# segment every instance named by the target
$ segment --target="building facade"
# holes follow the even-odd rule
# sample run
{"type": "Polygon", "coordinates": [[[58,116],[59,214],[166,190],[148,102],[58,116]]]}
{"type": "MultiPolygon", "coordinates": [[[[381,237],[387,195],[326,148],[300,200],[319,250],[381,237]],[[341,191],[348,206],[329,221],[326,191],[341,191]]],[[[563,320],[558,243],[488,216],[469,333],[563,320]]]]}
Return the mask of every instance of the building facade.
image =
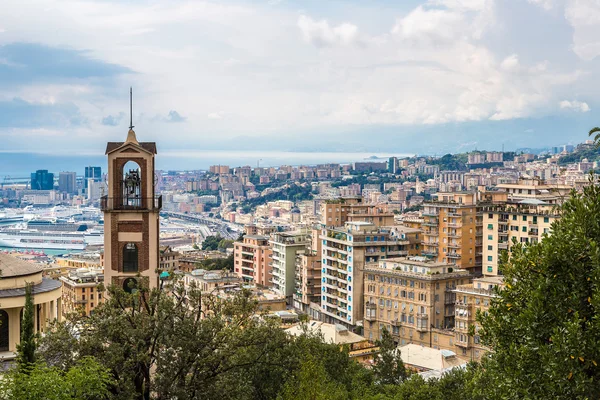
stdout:
{"type": "Polygon", "coordinates": [[[292,298],[295,290],[296,262],[297,256],[303,254],[310,240],[310,234],[306,230],[302,231],[274,233],[271,237],[270,243],[272,251],[272,259],[271,263],[272,273],[272,289],[275,292],[287,298],[288,304],[292,304],[292,298]]]}
{"type": "Polygon", "coordinates": [[[296,259],[295,274],[295,290],[293,296],[293,304],[295,309],[305,313],[309,313],[311,303],[316,304],[320,304],[321,288],[321,241],[319,237],[320,233],[320,229],[312,229],[311,234],[310,241],[303,252],[297,255],[296,259]]]}
{"type": "Polygon", "coordinates": [[[432,201],[425,202],[422,213],[424,221],[422,225],[423,229],[422,255],[426,256],[440,263],[454,264],[459,268],[475,271],[481,269],[482,245],[482,220],[478,212],[478,198],[476,192],[459,192],[457,193],[439,193],[434,196],[432,201]]]}
{"type": "Polygon", "coordinates": [[[80,268],[75,270],[69,271],[67,275],[59,278],[63,282],[62,295],[62,300],[63,306],[62,311],[64,316],[74,312],[79,312],[87,316],[89,316],[97,306],[103,303],[105,299],[103,287],[104,277],[102,269],[80,268]]]}
{"type": "Polygon", "coordinates": [[[372,341],[380,339],[383,329],[387,329],[399,345],[412,343],[434,348],[454,351],[455,299],[454,288],[471,282],[471,277],[467,271],[458,269],[453,264],[439,263],[420,256],[405,258],[391,258],[368,264],[365,268],[364,296],[365,314],[364,327],[365,337],[372,341]]]}
{"type": "Polygon", "coordinates": [[[73,194],[77,194],[76,173],[74,172],[59,172],[59,191],[64,193],[73,194]]]}
{"type": "Polygon", "coordinates": [[[52,320],[61,320],[62,311],[61,288],[61,282],[41,276],[44,268],[38,265],[21,260],[12,256],[0,253],[0,296],[2,300],[0,304],[0,352],[4,353],[3,360],[13,359],[16,355],[17,346],[20,342],[21,333],[21,324],[25,302],[25,289],[28,284],[32,284],[32,294],[34,306],[34,333],[43,333],[52,320]]]}
{"type": "Polygon", "coordinates": [[[343,228],[323,228],[320,236],[322,249],[321,254],[321,318],[327,323],[338,323],[348,326],[354,326],[363,319],[363,279],[365,263],[376,262],[381,259],[408,255],[410,242],[391,228],[379,227],[367,222],[347,222],[343,228]]]}
{"type": "Polygon", "coordinates": [[[53,190],[54,186],[54,174],[47,171],[49,170],[38,170],[34,173],[31,173],[31,190],[53,190]]]}
{"type": "Polygon", "coordinates": [[[242,279],[246,282],[252,282],[257,285],[266,286],[270,286],[272,278],[272,268],[269,266],[272,261],[272,251],[269,244],[269,236],[259,235],[244,235],[242,242],[234,242],[234,272],[242,279]]]}

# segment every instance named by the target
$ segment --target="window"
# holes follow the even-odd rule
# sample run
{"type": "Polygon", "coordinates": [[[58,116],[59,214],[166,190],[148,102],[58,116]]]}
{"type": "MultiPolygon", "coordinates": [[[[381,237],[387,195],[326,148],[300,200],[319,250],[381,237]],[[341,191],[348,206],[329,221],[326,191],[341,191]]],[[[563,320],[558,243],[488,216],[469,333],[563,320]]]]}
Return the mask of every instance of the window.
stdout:
{"type": "Polygon", "coordinates": [[[488,235],[488,240],[493,240],[493,235],[488,235]]]}
{"type": "Polygon", "coordinates": [[[512,218],[515,222],[517,219],[517,215],[513,215],[512,218]]]}
{"type": "Polygon", "coordinates": [[[138,272],[138,249],[136,244],[132,243],[129,243],[124,246],[123,253],[123,272],[138,272]]]}
{"type": "Polygon", "coordinates": [[[522,227],[522,232],[527,232],[527,227],[525,226],[522,227]]]}
{"type": "Polygon", "coordinates": [[[525,215],[523,215],[522,218],[523,221],[527,221],[527,216],[525,215]]]}
{"type": "Polygon", "coordinates": [[[493,250],[493,246],[491,245],[489,245],[487,246],[488,250],[493,250]]]}
{"type": "Polygon", "coordinates": [[[488,230],[493,230],[493,224],[488,224],[488,230]]]}
{"type": "Polygon", "coordinates": [[[489,256],[487,257],[488,261],[493,261],[493,257],[491,256],[489,256]]]}
{"type": "Polygon", "coordinates": [[[544,223],[548,223],[549,221],[549,217],[544,217],[544,223]]]}

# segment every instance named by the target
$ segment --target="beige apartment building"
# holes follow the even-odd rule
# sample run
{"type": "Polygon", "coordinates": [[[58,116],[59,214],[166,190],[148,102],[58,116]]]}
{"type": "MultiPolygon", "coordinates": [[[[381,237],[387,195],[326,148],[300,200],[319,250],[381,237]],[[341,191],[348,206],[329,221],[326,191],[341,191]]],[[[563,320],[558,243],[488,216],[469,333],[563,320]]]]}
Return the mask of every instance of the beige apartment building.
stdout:
{"type": "Polygon", "coordinates": [[[481,344],[479,333],[479,325],[476,320],[477,311],[486,313],[489,308],[492,300],[495,296],[495,289],[503,285],[501,277],[484,277],[473,279],[472,283],[462,285],[458,285],[454,291],[456,297],[455,308],[455,325],[454,329],[455,333],[454,343],[456,347],[455,353],[464,358],[474,361],[479,361],[484,354],[490,350],[481,344]],[[476,328],[473,337],[468,333],[472,324],[476,328]]]}
{"type": "Polygon", "coordinates": [[[321,243],[321,319],[328,323],[337,323],[351,327],[362,321],[364,312],[363,297],[363,276],[366,263],[379,261],[381,259],[408,255],[410,242],[404,235],[391,227],[378,227],[371,223],[365,222],[347,222],[343,227],[337,227],[323,228],[320,235],[321,243]]]}
{"type": "Polygon", "coordinates": [[[384,328],[388,330],[399,345],[414,344],[435,348],[455,351],[454,345],[455,335],[453,330],[455,322],[455,298],[454,289],[470,282],[472,278],[466,270],[457,269],[453,264],[441,263],[420,256],[404,258],[390,258],[367,264],[364,273],[364,298],[365,310],[364,327],[365,337],[372,341],[380,339],[384,328]]]}
{"type": "Polygon", "coordinates": [[[520,179],[518,183],[510,184],[499,184],[494,190],[482,193],[482,198],[480,210],[483,228],[482,273],[486,276],[502,275],[499,269],[499,260],[503,251],[509,251],[513,241],[524,244],[540,242],[544,234],[549,234],[551,230],[551,224],[560,217],[558,206],[568,197],[571,188],[567,186],[548,185],[541,179],[520,179]]]}
{"type": "Polygon", "coordinates": [[[62,283],[62,311],[64,316],[74,312],[80,312],[88,316],[101,304],[105,301],[103,286],[104,280],[103,269],[83,268],[78,269],[70,271],[67,275],[59,278],[62,283]]]}
{"type": "Polygon", "coordinates": [[[345,197],[334,200],[330,200],[321,204],[321,221],[324,226],[331,227],[343,226],[347,222],[367,222],[377,226],[390,226],[394,225],[394,214],[387,209],[387,205],[383,204],[364,204],[362,197],[345,197]]]}
{"type": "Polygon", "coordinates": [[[423,233],[422,248],[422,255],[432,259],[439,263],[454,264],[458,268],[476,271],[481,267],[482,245],[482,227],[481,216],[478,216],[477,192],[457,192],[455,193],[438,193],[433,196],[433,200],[424,203],[422,213],[424,222],[422,224],[423,233]]]}
{"type": "Polygon", "coordinates": [[[320,304],[321,288],[321,241],[319,237],[320,229],[312,229],[309,242],[304,251],[297,255],[295,269],[295,291],[293,295],[293,302],[294,308],[305,313],[309,313],[310,304],[320,304]]]}
{"type": "Polygon", "coordinates": [[[252,282],[257,285],[266,286],[271,286],[272,274],[270,265],[272,258],[272,252],[269,242],[269,236],[255,235],[246,235],[241,242],[234,242],[234,272],[246,282],[252,282]]]}

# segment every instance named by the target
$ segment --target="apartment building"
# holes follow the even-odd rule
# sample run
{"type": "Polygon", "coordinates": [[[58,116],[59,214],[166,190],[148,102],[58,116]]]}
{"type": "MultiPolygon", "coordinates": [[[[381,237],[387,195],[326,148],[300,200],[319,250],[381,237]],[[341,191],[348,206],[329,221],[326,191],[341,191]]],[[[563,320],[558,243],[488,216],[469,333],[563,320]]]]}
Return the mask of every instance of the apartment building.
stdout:
{"type": "Polygon", "coordinates": [[[434,348],[454,351],[455,298],[454,289],[461,285],[465,285],[471,282],[471,275],[465,270],[457,269],[453,264],[441,263],[420,256],[404,258],[390,258],[367,264],[364,271],[364,298],[365,310],[364,327],[365,337],[372,341],[380,339],[384,328],[388,330],[400,346],[411,343],[434,348]]]}
{"type": "Polygon", "coordinates": [[[364,204],[362,197],[345,197],[334,200],[327,201],[321,204],[321,221],[324,226],[332,227],[343,226],[347,222],[354,222],[358,221],[371,223],[377,226],[389,226],[394,225],[394,216],[393,212],[388,211],[387,206],[383,204],[364,204]]]}
{"type": "Polygon", "coordinates": [[[458,285],[454,291],[456,297],[455,308],[455,325],[454,330],[455,334],[454,343],[456,347],[455,353],[464,358],[478,362],[488,349],[480,343],[480,337],[478,333],[480,328],[476,320],[477,311],[486,312],[489,308],[492,300],[495,296],[496,288],[503,286],[502,277],[482,277],[473,279],[472,283],[462,285],[458,285]],[[471,336],[469,330],[472,325],[475,327],[474,335],[471,336]]]}
{"type": "Polygon", "coordinates": [[[510,200],[517,199],[535,199],[540,200],[548,204],[561,204],[570,193],[573,188],[571,185],[555,184],[549,184],[545,181],[539,178],[531,179],[520,178],[517,183],[500,183],[495,187],[499,191],[503,191],[507,193],[510,200]]]}
{"type": "Polygon", "coordinates": [[[307,245],[310,240],[310,234],[305,230],[300,231],[275,233],[270,241],[272,252],[271,268],[272,270],[272,288],[274,292],[286,297],[288,304],[292,304],[292,297],[295,290],[296,260],[297,255],[303,254],[307,245]]]}
{"type": "Polygon", "coordinates": [[[162,271],[171,271],[179,268],[179,263],[180,253],[172,250],[170,246],[162,246],[159,250],[159,269],[162,271]]]}
{"type": "Polygon", "coordinates": [[[537,243],[541,241],[544,234],[549,234],[551,230],[551,224],[560,218],[559,211],[556,206],[536,199],[523,199],[519,201],[512,201],[502,204],[490,204],[482,207],[483,221],[483,266],[482,271],[484,275],[489,276],[501,275],[499,268],[499,261],[502,251],[509,251],[514,239],[517,243],[537,243]]]}
{"type": "Polygon", "coordinates": [[[104,289],[100,287],[104,281],[103,269],[83,268],[70,271],[66,276],[63,276],[58,279],[63,283],[62,290],[62,311],[65,316],[73,312],[82,312],[88,317],[97,306],[105,301],[104,294],[104,289]]]}
{"type": "Polygon", "coordinates": [[[309,244],[306,246],[305,251],[300,253],[296,258],[295,275],[295,290],[293,296],[293,302],[294,308],[305,313],[309,313],[311,303],[316,304],[320,304],[321,288],[321,241],[319,237],[320,233],[320,229],[312,229],[309,244]]]}
{"type": "Polygon", "coordinates": [[[376,262],[381,259],[408,255],[409,240],[393,228],[385,227],[379,227],[369,222],[348,222],[342,227],[326,227],[322,229],[320,237],[322,241],[321,260],[321,318],[328,323],[337,323],[351,327],[362,321],[364,312],[363,301],[363,278],[365,263],[370,262],[376,262]]]}
{"type": "Polygon", "coordinates": [[[422,212],[423,220],[422,226],[423,230],[422,255],[430,258],[439,263],[447,263],[456,265],[456,268],[467,269],[475,272],[481,268],[482,246],[482,219],[478,213],[477,192],[457,192],[455,193],[440,193],[433,195],[433,199],[424,203],[422,212]]]}
{"type": "Polygon", "coordinates": [[[245,235],[242,241],[234,242],[234,272],[246,282],[252,282],[257,285],[266,286],[270,286],[272,278],[271,270],[272,252],[269,242],[269,236],[255,235],[245,235]]]}

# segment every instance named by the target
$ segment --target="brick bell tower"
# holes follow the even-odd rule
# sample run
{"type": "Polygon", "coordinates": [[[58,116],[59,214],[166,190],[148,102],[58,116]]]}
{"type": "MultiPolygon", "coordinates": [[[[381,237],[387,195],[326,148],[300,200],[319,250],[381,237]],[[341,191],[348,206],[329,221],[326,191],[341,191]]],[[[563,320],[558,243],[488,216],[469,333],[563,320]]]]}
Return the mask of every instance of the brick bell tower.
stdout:
{"type": "Polygon", "coordinates": [[[116,285],[128,292],[135,291],[137,287],[158,288],[159,246],[159,213],[162,206],[162,197],[155,194],[155,166],[156,144],[152,142],[138,142],[131,122],[126,142],[108,142],[106,152],[108,159],[108,195],[101,198],[101,208],[104,213],[104,272],[106,285],[116,285]]]}

